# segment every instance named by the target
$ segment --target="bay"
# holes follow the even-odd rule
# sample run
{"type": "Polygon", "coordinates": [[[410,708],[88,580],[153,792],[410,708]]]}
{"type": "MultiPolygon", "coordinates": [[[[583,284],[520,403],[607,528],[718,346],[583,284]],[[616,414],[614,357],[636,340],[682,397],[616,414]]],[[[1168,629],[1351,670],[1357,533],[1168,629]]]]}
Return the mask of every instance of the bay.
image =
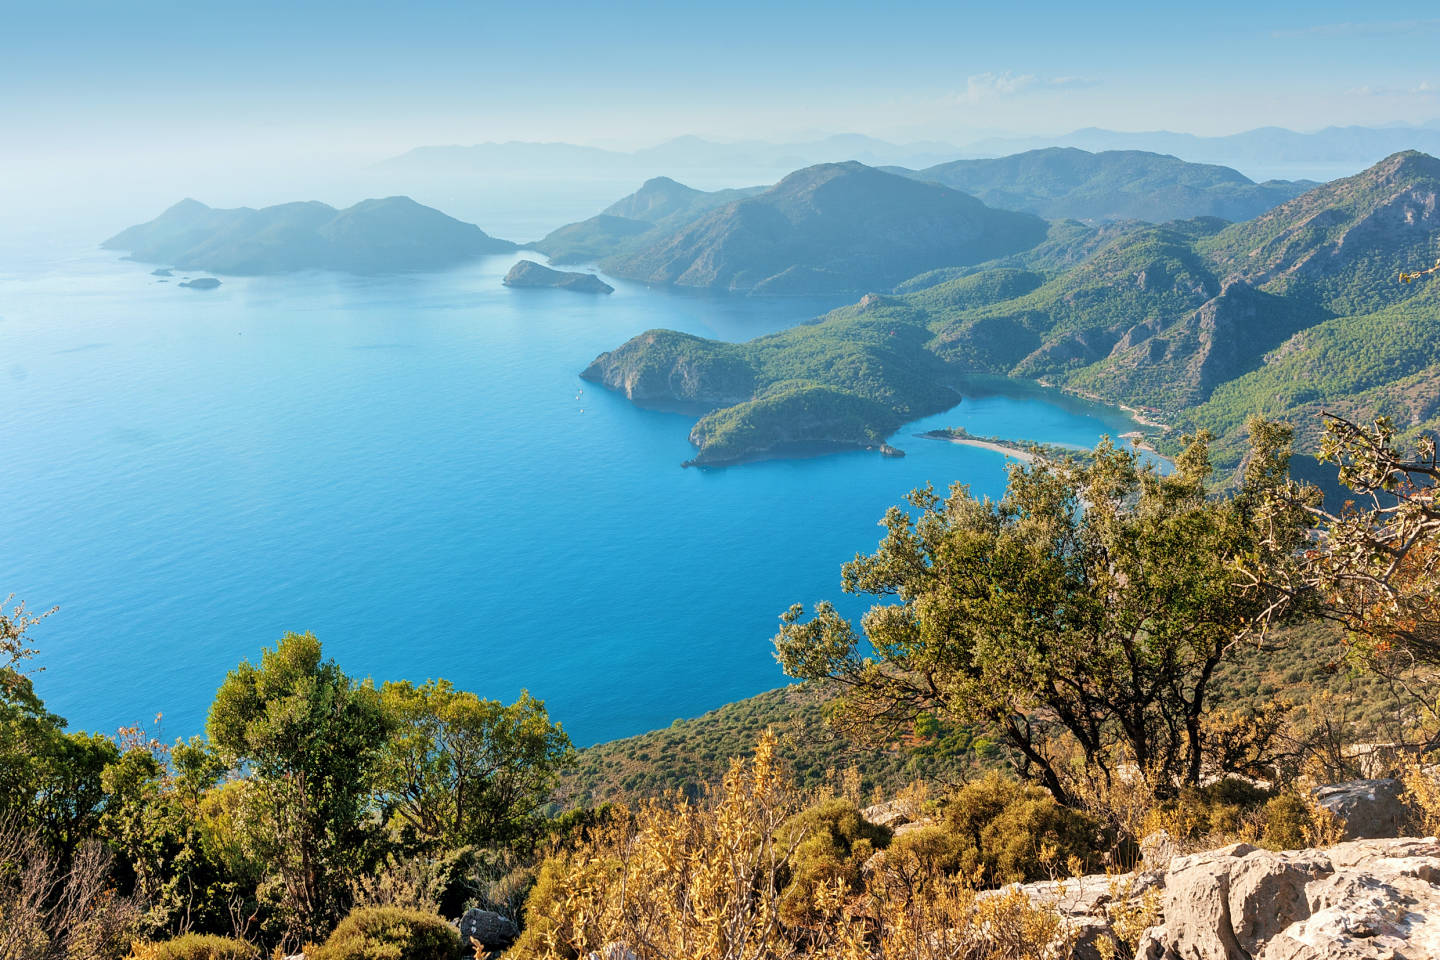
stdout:
{"type": "Polygon", "coordinates": [[[743,341],[816,316],[839,302],[672,293],[618,281],[608,298],[557,290],[509,290],[498,282],[516,257],[492,257],[443,273],[373,278],[320,274],[227,279],[217,291],[184,290],[108,253],[74,245],[0,267],[0,503],[6,504],[0,585],[35,608],[61,607],[37,629],[40,695],[75,727],[107,732],[140,721],[171,737],[201,732],[210,699],[228,669],[291,630],[312,630],[349,673],[379,680],[440,678],[506,702],[529,688],[582,744],[641,732],[783,683],[768,642],[788,604],[840,598],[839,565],[878,542],[880,516],[914,486],[966,481],[981,495],[1003,492],[1005,457],[990,451],[913,437],[937,426],[963,426],[973,434],[1085,446],[1133,426],[1121,412],[1033,390],[984,386],[951,411],[906,426],[890,441],[908,452],[902,460],[857,452],[712,470],[683,469],[693,417],[642,409],[577,377],[592,358],[646,328],[663,327],[743,341]]]}

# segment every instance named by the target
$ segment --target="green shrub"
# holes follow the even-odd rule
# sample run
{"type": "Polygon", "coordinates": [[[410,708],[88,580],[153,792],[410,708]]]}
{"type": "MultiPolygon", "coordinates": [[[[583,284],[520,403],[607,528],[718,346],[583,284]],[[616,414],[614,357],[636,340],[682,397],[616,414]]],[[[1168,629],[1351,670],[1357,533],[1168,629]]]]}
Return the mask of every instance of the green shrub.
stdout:
{"type": "Polygon", "coordinates": [[[995,772],[960,789],[943,807],[944,820],[962,846],[961,870],[979,874],[985,882],[996,884],[1043,879],[1071,870],[1072,864],[1087,872],[1099,869],[1111,844],[1099,821],[1085,814],[1058,804],[1048,793],[1039,787],[1021,784],[995,772]]]}
{"type": "Polygon", "coordinates": [[[358,908],[342,920],[322,946],[306,951],[308,960],[455,960],[462,954],[459,933],[438,915],[400,908],[358,908]]]}
{"type": "Polygon", "coordinates": [[[1248,833],[1272,794],[1244,780],[1236,778],[1227,778],[1204,786],[1183,788],[1178,797],[1158,805],[1148,819],[1147,828],[1151,830],[1164,829],[1176,839],[1184,841],[1203,841],[1217,846],[1234,839],[1254,839],[1253,833],[1248,833]]]}
{"type": "Polygon", "coordinates": [[[242,940],[214,935],[190,933],[165,941],[135,944],[132,954],[132,960],[260,960],[261,953],[258,948],[242,940]]]}
{"type": "Polygon", "coordinates": [[[1324,811],[1296,789],[1291,788],[1277,795],[1267,802],[1264,809],[1264,825],[1262,844],[1268,848],[1276,850],[1296,849],[1317,845],[1317,841],[1336,838],[1325,836],[1333,827],[1333,816],[1324,811]],[[1324,822],[1320,822],[1317,813],[1322,814],[1324,822]]]}
{"type": "Polygon", "coordinates": [[[854,803],[844,798],[834,798],[815,805],[793,816],[782,825],[776,836],[784,847],[795,847],[786,884],[780,900],[781,917],[786,923],[801,924],[811,917],[818,885],[840,879],[853,891],[861,888],[861,867],[876,851],[887,846],[892,838],[890,829],[866,822],[854,803]]]}
{"type": "Polygon", "coordinates": [[[967,861],[967,852],[973,851],[949,825],[937,824],[913,829],[894,837],[886,852],[886,863],[905,869],[916,867],[921,875],[957,873],[967,861]]]}

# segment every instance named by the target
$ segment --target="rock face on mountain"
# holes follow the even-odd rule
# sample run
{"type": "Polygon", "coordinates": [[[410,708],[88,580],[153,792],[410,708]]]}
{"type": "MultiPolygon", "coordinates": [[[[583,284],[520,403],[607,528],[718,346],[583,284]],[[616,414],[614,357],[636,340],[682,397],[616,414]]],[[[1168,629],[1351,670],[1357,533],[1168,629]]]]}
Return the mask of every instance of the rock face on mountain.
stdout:
{"type": "Polygon", "coordinates": [[[520,260],[507,273],[502,282],[506,286],[524,288],[551,288],[566,289],[581,292],[608,294],[613,292],[613,288],[593,274],[574,272],[557,271],[530,260],[520,260]]]}
{"type": "Polygon", "coordinates": [[[1092,220],[1142,219],[1155,223],[1211,215],[1229,220],[1248,220],[1318,185],[1310,181],[1271,181],[1258,185],[1230,167],[1187,162],[1169,155],[1130,150],[1095,152],[1060,147],[1030,151],[994,159],[958,160],[905,174],[921,180],[939,183],[975,196],[992,207],[1030,212],[1051,219],[1069,218],[1092,220]]]}
{"type": "Polygon", "coordinates": [[[1045,222],[1031,215],[991,209],[976,199],[938,185],[919,182],[851,162],[816,166],[795,172],[764,193],[725,205],[639,251],[606,262],[609,273],[646,282],[768,294],[816,294],[888,289],[915,274],[941,267],[969,264],[1022,251],[1039,243],[1046,234],[1045,222]]]}
{"type": "Polygon", "coordinates": [[[290,203],[261,209],[213,209],[192,199],[183,200],[152,221],[129,228],[104,242],[104,248],[126,251],[133,259],[234,275],[260,275],[319,268],[363,274],[439,269],[482,255],[514,251],[515,244],[488,236],[478,227],[454,219],[403,196],[363,201],[341,211],[319,202],[290,203]]]}
{"type": "Polygon", "coordinates": [[[1435,240],[1440,224],[1440,159],[1409,150],[1392,156],[1357,175],[1328,183],[1245,223],[1228,228],[1203,245],[1221,270],[1268,291],[1327,303],[1339,311],[1367,311],[1402,299],[1410,293],[1394,282],[1399,262],[1427,266],[1435,260],[1435,240]]]}

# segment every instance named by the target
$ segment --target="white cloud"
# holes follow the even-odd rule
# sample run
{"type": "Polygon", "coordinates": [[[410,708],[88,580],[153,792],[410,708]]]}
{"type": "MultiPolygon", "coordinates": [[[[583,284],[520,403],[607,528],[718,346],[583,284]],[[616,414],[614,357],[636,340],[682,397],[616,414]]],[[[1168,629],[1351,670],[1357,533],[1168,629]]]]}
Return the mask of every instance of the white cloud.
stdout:
{"type": "Polygon", "coordinates": [[[1020,74],[1007,71],[976,74],[968,77],[965,90],[955,95],[956,100],[964,103],[975,104],[1045,88],[1061,88],[1074,89],[1096,85],[1094,80],[1078,76],[1043,78],[1033,74],[1020,74]]]}
{"type": "Polygon", "coordinates": [[[1381,36],[1414,33],[1431,30],[1440,27],[1440,19],[1415,19],[1411,20],[1350,22],[1315,25],[1307,27],[1272,31],[1271,36],[1277,39],[1293,39],[1317,37],[1381,36]]]}
{"type": "Polygon", "coordinates": [[[1389,97],[1428,96],[1440,93],[1440,85],[1427,81],[1422,81],[1410,87],[1391,86],[1377,86],[1364,85],[1347,89],[1343,94],[1353,97],[1370,97],[1374,98],[1389,97]]]}

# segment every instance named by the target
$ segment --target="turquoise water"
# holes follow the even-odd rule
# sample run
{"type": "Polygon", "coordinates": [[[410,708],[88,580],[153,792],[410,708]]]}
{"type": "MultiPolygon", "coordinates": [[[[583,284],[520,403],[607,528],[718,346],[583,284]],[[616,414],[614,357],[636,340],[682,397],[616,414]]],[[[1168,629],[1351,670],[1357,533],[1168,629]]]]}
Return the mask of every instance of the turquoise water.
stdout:
{"type": "Polygon", "coordinates": [[[0,273],[0,500],[5,506],[0,595],[13,591],[33,608],[61,606],[39,629],[42,696],[74,726],[105,731],[163,713],[164,736],[196,733],[225,670],[292,630],[313,630],[349,673],[378,679],[446,677],[462,687],[508,701],[528,687],[582,744],[637,733],[785,682],[769,652],[778,614],[791,603],[839,597],[839,564],[877,543],[877,519],[912,486],[966,479],[978,493],[1001,493],[1003,456],[911,435],[936,426],[963,426],[975,434],[1084,445],[1128,427],[1120,414],[1039,394],[985,393],[896,434],[906,459],[852,453],[710,471],[683,469],[692,418],[637,408],[576,376],[595,355],[650,327],[742,340],[817,315],[833,303],[677,295],[619,282],[610,298],[500,286],[513,257],[496,257],[444,274],[376,279],[321,275],[227,280],[216,292],[182,290],[104,252],[80,252],[0,273]]]}

